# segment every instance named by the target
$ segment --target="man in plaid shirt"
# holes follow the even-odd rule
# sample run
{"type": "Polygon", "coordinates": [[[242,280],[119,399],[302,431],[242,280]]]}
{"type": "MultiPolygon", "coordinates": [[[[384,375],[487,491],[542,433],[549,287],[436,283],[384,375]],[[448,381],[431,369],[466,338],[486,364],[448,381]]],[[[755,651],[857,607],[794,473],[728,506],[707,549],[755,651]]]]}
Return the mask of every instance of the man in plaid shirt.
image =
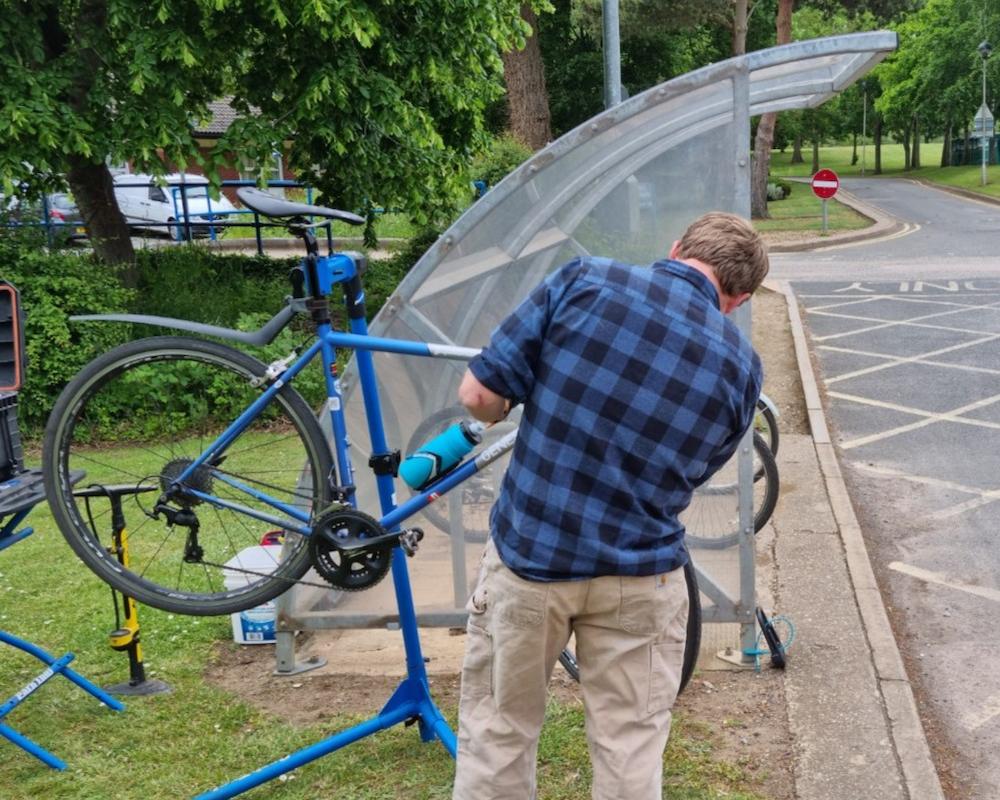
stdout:
{"type": "Polygon", "coordinates": [[[593,800],[650,800],[661,798],[662,760],[682,667],[688,605],[683,569],[688,559],[680,516],[695,490],[731,457],[753,418],[762,380],[760,359],[727,315],[749,298],[769,270],[766,247],[748,222],[732,214],[712,213],[697,219],[671,248],[670,259],[639,268],[600,258],[577,258],[550,275],[494,332],[490,345],[471,362],[458,395],[473,417],[488,422],[504,418],[512,405],[525,404],[518,437],[491,520],[491,535],[469,605],[468,638],[460,701],[458,761],[453,800],[530,800],[535,797],[535,760],[549,677],[560,652],[575,633],[593,772],[593,800]]]}

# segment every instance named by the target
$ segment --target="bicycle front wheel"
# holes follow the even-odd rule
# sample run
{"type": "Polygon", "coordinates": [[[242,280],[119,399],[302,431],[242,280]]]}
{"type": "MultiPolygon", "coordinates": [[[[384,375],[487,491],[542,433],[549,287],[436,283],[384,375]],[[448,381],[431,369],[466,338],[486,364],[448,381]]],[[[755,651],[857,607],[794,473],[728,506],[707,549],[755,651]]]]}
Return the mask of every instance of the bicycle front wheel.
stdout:
{"type": "MultiPolygon", "coordinates": [[[[738,459],[735,455],[708,482],[696,490],[690,504],[680,518],[686,529],[686,541],[692,548],[723,549],[736,545],[739,540],[739,506],[738,459]]],[[[753,509],[754,533],[758,532],[769,520],[775,508],[779,492],[779,477],[776,462],[769,448],[760,435],[753,432],[753,509]]]]}
{"type": "Polygon", "coordinates": [[[261,394],[265,365],[242,352],[215,343],[180,337],[158,337],[125,344],[92,361],[68,384],[57,401],[46,428],[43,467],[49,501],[58,526],[74,551],[102,580],[136,600],[167,611],[195,615],[227,614],[252,608],[280,595],[309,568],[308,538],[281,526],[291,524],[290,510],[310,518],[330,503],[331,457],[319,425],[307,403],[287,385],[226,449],[178,485],[179,474],[261,394]],[[127,566],[121,563],[113,538],[116,529],[126,543],[127,566]],[[272,540],[284,541],[282,547],[259,547],[272,540]]]}

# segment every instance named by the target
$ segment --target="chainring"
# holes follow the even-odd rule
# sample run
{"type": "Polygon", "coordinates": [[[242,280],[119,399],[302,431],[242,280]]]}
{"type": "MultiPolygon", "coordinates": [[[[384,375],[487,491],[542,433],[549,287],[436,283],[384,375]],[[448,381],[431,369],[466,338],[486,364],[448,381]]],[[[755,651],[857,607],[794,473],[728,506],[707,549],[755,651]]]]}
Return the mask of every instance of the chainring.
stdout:
{"type": "Polygon", "coordinates": [[[310,553],[312,564],[318,574],[332,586],[345,591],[360,591],[370,588],[383,579],[391,566],[392,547],[387,543],[368,548],[341,549],[335,542],[338,538],[364,539],[385,536],[386,530],[371,516],[350,507],[339,507],[324,512],[316,519],[310,539],[310,553]]]}

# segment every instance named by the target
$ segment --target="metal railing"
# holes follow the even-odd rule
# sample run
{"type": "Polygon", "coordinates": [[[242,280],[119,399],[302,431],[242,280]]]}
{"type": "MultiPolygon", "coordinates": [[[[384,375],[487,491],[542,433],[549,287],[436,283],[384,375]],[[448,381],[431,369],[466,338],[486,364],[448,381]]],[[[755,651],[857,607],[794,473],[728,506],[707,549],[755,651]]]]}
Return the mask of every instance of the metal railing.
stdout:
{"type": "MultiPolygon", "coordinates": [[[[121,210],[132,235],[142,237],[160,230],[175,242],[190,242],[197,238],[206,238],[210,241],[217,241],[227,228],[249,227],[253,229],[257,252],[264,254],[264,230],[270,228],[285,228],[285,224],[269,221],[250,209],[236,207],[230,208],[216,200],[217,207],[213,209],[213,200],[207,190],[209,184],[178,182],[161,186],[154,181],[129,182],[121,180],[115,182],[115,189],[126,189],[159,187],[169,199],[171,219],[160,221],[138,217],[128,208],[121,210]],[[192,201],[196,194],[199,201],[205,200],[205,211],[191,212],[192,201]],[[250,219],[232,219],[244,216],[250,219]]],[[[11,230],[38,228],[44,229],[49,247],[53,247],[64,230],[71,230],[68,239],[86,239],[87,233],[83,219],[67,220],[54,217],[49,195],[42,195],[40,206],[40,219],[4,219],[5,215],[0,198],[0,228],[11,230]]],[[[305,203],[313,203],[314,188],[293,180],[272,180],[267,182],[267,188],[289,188],[304,189],[306,194],[305,203]]],[[[235,179],[221,181],[221,188],[258,185],[256,181],[235,179]]],[[[326,221],[317,224],[317,228],[325,229],[328,246],[332,249],[333,244],[331,223],[326,221]]],[[[34,210],[20,211],[22,204],[30,210],[38,207],[19,202],[6,213],[35,214],[34,210]]],[[[123,204],[119,196],[119,207],[123,204]]]]}

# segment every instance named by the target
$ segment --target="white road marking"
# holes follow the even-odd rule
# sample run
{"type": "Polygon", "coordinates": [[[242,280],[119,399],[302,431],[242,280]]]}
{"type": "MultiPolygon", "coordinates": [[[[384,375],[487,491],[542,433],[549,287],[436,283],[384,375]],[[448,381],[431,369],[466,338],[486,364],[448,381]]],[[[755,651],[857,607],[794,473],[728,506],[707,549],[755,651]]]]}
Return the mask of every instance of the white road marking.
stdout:
{"type": "Polygon", "coordinates": [[[1000,693],[996,693],[983,700],[979,708],[963,715],[963,721],[966,727],[970,732],[975,731],[987,724],[1000,715],[1000,693]]]}
{"type": "Polygon", "coordinates": [[[945,412],[934,412],[837,392],[830,392],[828,396],[866,405],[915,415],[924,418],[915,422],[841,443],[841,448],[847,450],[940,422],[950,422],[993,429],[1000,429],[1000,424],[981,420],[962,417],[964,413],[1000,402],[1000,395],[991,396],[945,412]]]}
{"type": "MultiPolygon", "coordinates": [[[[923,362],[930,357],[960,350],[972,346],[1000,339],[1000,334],[984,335],[983,337],[914,356],[894,356],[887,354],[871,353],[858,351],[858,354],[876,356],[889,359],[887,362],[862,368],[827,379],[827,385],[840,381],[910,363],[923,362]]],[[[964,365],[945,365],[959,369],[965,369],[964,365]]]]}
{"type": "Polygon", "coordinates": [[[987,587],[976,586],[948,580],[940,574],[911,565],[900,562],[891,562],[888,566],[893,570],[910,576],[922,581],[939,585],[996,602],[1000,602],[1000,590],[987,587]]]}
{"type": "Polygon", "coordinates": [[[852,462],[852,467],[856,470],[881,477],[898,479],[921,485],[972,495],[972,497],[948,507],[942,508],[930,514],[928,519],[943,520],[958,516],[964,513],[1000,500],[1000,489],[984,489],[946,480],[907,473],[888,467],[871,464],[852,462]]]}

